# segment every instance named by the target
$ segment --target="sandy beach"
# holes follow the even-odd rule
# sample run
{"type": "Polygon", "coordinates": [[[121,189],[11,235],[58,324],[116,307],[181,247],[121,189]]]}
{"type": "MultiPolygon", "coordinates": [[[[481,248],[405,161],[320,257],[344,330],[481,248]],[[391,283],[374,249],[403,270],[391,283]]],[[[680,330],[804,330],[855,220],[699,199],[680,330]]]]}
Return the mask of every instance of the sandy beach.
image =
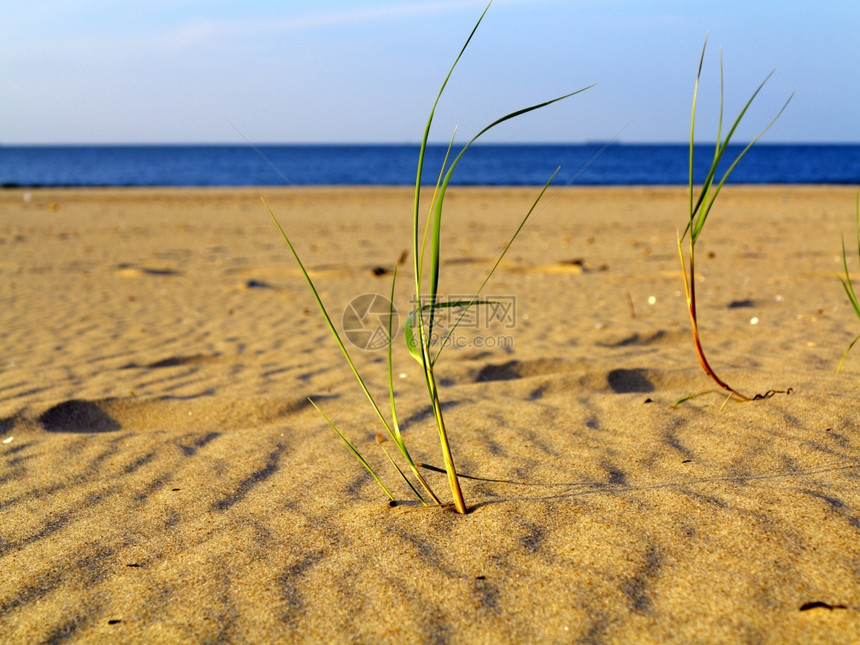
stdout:
{"type": "MultiPolygon", "coordinates": [[[[697,282],[702,343],[719,376],[748,396],[774,389],[791,393],[743,404],[709,393],[672,409],[683,396],[712,389],[694,354],[675,241],[686,214],[686,188],[581,188],[550,191],[485,291],[508,307],[464,326],[436,365],[454,456],[461,473],[500,481],[462,480],[469,515],[417,504],[374,443],[379,425],[327,329],[294,261],[259,199],[264,195],[296,245],[337,325],[351,301],[362,294],[389,294],[392,266],[411,243],[410,188],[0,190],[0,642],[73,642],[412,643],[860,643],[860,347],[834,372],[860,325],[839,283],[841,235],[854,239],[854,187],[726,187],[697,246],[697,282]],[[335,420],[385,478],[400,502],[394,507],[308,402],[309,396],[335,420]]],[[[458,188],[447,199],[441,292],[451,297],[472,293],[537,193],[531,188],[458,188]]],[[[406,441],[417,461],[443,465],[420,371],[399,337],[393,346],[398,409],[406,441]]],[[[384,350],[354,348],[353,356],[381,401],[387,403],[384,350]]],[[[411,256],[401,269],[396,301],[401,327],[410,308],[411,256]]],[[[426,474],[443,501],[451,500],[443,474],[426,474]]]]}

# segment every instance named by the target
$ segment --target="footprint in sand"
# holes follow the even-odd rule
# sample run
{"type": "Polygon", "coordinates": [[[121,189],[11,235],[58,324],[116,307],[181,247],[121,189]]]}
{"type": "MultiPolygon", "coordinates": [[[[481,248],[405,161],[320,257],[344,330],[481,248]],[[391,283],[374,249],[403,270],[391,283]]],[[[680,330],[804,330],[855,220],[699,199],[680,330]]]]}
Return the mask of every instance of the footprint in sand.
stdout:
{"type": "Polygon", "coordinates": [[[67,400],[51,407],[39,416],[38,421],[47,432],[90,432],[94,433],[118,431],[123,427],[95,402],[80,400],[67,400]]]}
{"type": "MultiPolygon", "coordinates": [[[[607,371],[599,369],[590,369],[588,364],[576,364],[560,359],[540,359],[528,361],[510,361],[500,364],[486,364],[476,374],[473,379],[474,383],[514,380],[537,377],[548,377],[538,381],[539,387],[532,392],[532,398],[539,398],[543,395],[560,389],[570,391],[575,388],[587,388],[594,391],[618,394],[638,394],[655,392],[659,388],[674,386],[689,379],[687,371],[680,373],[667,373],[663,371],[636,367],[632,368],[617,368],[607,371]]],[[[642,342],[638,339],[634,342],[642,342]]]]}
{"type": "Polygon", "coordinates": [[[685,330],[670,331],[662,330],[655,330],[655,331],[644,333],[635,333],[602,342],[595,343],[600,347],[617,348],[631,346],[646,346],[662,344],[674,344],[686,341],[689,335],[689,331],[685,330]]]}
{"type": "Polygon", "coordinates": [[[566,361],[559,359],[540,359],[536,360],[525,361],[513,360],[499,365],[487,364],[477,374],[474,381],[479,382],[514,380],[523,378],[557,373],[561,372],[570,371],[571,367],[566,361]]]}
{"type": "Polygon", "coordinates": [[[611,390],[616,393],[649,393],[655,391],[655,386],[649,378],[649,373],[647,369],[615,369],[610,371],[607,375],[607,381],[611,390]]]}
{"type": "Polygon", "coordinates": [[[188,399],[169,397],[149,399],[123,398],[110,398],[91,400],[70,399],[56,404],[41,413],[34,421],[47,432],[68,433],[105,433],[123,430],[144,431],[167,430],[204,430],[211,431],[257,427],[280,422],[310,407],[306,397],[287,399],[262,398],[240,399],[217,399],[205,396],[188,399]]]}
{"type": "Polygon", "coordinates": [[[121,277],[127,277],[132,278],[146,276],[177,276],[182,275],[181,272],[169,268],[147,267],[142,267],[126,263],[121,263],[116,269],[115,274],[121,277]]]}
{"type": "Polygon", "coordinates": [[[156,369],[187,366],[191,365],[195,366],[213,362],[217,362],[221,357],[217,354],[212,355],[203,355],[173,356],[155,361],[142,365],[135,363],[130,363],[124,366],[120,369],[156,369]]]}

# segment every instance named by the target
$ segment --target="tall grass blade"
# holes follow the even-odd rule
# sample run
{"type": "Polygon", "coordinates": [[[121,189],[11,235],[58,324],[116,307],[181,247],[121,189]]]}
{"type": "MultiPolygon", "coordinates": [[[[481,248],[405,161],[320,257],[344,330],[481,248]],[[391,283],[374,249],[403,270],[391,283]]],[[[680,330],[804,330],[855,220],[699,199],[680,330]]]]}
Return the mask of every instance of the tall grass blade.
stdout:
{"type": "MultiPolygon", "coordinates": [[[[781,115],[793,97],[793,92],[773,119],[751,140],[733,160],[715,185],[718,170],[733,136],[750,107],[774,72],[769,73],[752,94],[730,126],[724,138],[722,134],[724,109],[724,75],[722,53],[720,51],[720,97],[716,144],[712,161],[700,188],[699,195],[695,197],[694,168],[695,128],[699,86],[708,39],[706,35],[700,57],[694,85],[690,129],[688,186],[689,194],[689,217],[683,232],[678,235],[678,250],[683,272],[685,290],[695,348],[700,364],[708,376],[720,387],[729,392],[729,397],[744,401],[751,400],[738,392],[717,376],[705,355],[699,334],[696,304],[695,273],[695,246],[716,199],[735,167],[758,140],[765,134],[781,115]],[[684,253],[682,242],[689,235],[688,259],[684,253]]],[[[686,397],[676,405],[690,398],[686,397]]]]}
{"type": "MultiPolygon", "coordinates": [[[[584,88],[507,114],[491,123],[476,134],[451,161],[454,137],[450,141],[436,183],[422,232],[420,217],[422,182],[429,135],[440,99],[455,69],[492,4],[491,0],[484,9],[448,71],[434,100],[421,139],[416,174],[413,207],[412,243],[415,292],[414,310],[407,317],[404,334],[410,355],[421,365],[433,415],[436,423],[445,469],[457,512],[466,513],[467,508],[460,486],[448,439],[434,366],[439,354],[431,351],[435,313],[445,308],[465,308],[445,339],[446,343],[470,307],[493,304],[488,300],[480,300],[480,293],[529,218],[557,172],[551,177],[506,245],[475,295],[469,299],[441,303],[439,297],[442,215],[445,195],[456,167],[472,144],[491,129],[513,118],[550,105],[588,89],[584,88]],[[429,267],[429,290],[424,293],[425,259],[429,267]]],[[[394,388],[392,347],[390,341],[387,350],[388,389],[391,420],[389,424],[360,374],[329,315],[313,282],[286,233],[267,203],[262,201],[287,244],[307,283],[330,331],[378,418],[410,467],[414,475],[431,499],[439,505],[439,500],[427,484],[405,446],[398,421],[394,388]]],[[[314,406],[391,499],[392,495],[355,447],[321,410],[314,406]]],[[[424,503],[423,496],[380,441],[383,452],[414,494],[424,503]]],[[[393,336],[394,300],[397,272],[395,267],[390,294],[388,326],[389,342],[393,336]]]]}
{"type": "Polygon", "coordinates": [[[854,338],[842,356],[836,371],[838,373],[840,372],[844,362],[848,355],[850,351],[860,338],[860,334],[854,338]]]}
{"type": "Polygon", "coordinates": [[[380,420],[386,429],[391,432],[389,425],[361,376],[328,313],[316,288],[298,254],[286,233],[264,198],[263,203],[277,226],[300,269],[308,285],[332,335],[335,339],[351,370],[380,420]]]}
{"type": "Polygon", "coordinates": [[[432,304],[438,291],[439,267],[441,240],[441,228],[444,200],[449,185],[457,166],[471,146],[482,136],[494,128],[511,119],[548,106],[590,89],[594,85],[590,85],[573,92],[509,113],[497,119],[474,135],[459,152],[451,163],[439,188],[434,208],[431,262],[430,267],[430,300],[432,304]]]}
{"type": "MultiPolygon", "coordinates": [[[[435,378],[429,352],[428,330],[424,329],[423,323],[422,282],[425,237],[419,250],[419,236],[420,200],[424,161],[430,131],[438,103],[451,76],[459,61],[484,18],[492,3],[490,0],[469,35],[450,68],[437,94],[426,123],[420,146],[416,175],[413,210],[413,252],[415,291],[415,311],[417,312],[418,342],[427,387],[435,417],[450,487],[457,511],[463,514],[467,511],[457,477],[438,398],[435,378]]],[[[433,304],[436,299],[435,291],[431,290],[430,302],[431,324],[432,320],[433,304]]],[[[440,184],[437,180],[437,189],[434,193],[433,205],[435,208],[440,184]]],[[[407,339],[407,346],[411,348],[415,346],[407,339]]],[[[435,250],[437,256],[439,251],[437,243],[435,250]]]]}
{"type": "Polygon", "coordinates": [[[471,306],[478,304],[494,304],[493,301],[482,301],[478,300],[480,295],[512,245],[531,217],[540,201],[556,176],[562,168],[558,167],[552,174],[536,197],[528,211],[502,250],[498,255],[493,265],[475,293],[474,299],[466,306],[460,316],[455,322],[443,340],[436,354],[433,359],[434,364],[437,361],[442,351],[447,345],[449,339],[468,311],[471,306]]]}
{"type": "MultiPolygon", "coordinates": [[[[490,0],[469,35],[450,68],[436,96],[426,123],[420,146],[416,175],[413,210],[413,231],[414,235],[413,254],[414,270],[416,285],[416,296],[421,297],[421,260],[424,255],[419,253],[418,242],[420,196],[424,162],[429,135],[437,106],[454,70],[493,2],[490,0]]],[[[420,309],[420,300],[415,304],[420,309]]]]}
{"type": "Polygon", "coordinates": [[[426,501],[421,494],[419,490],[415,487],[392,457],[381,441],[382,435],[377,435],[377,440],[383,452],[389,461],[409,487],[414,494],[424,506],[428,505],[426,501]]]}
{"type": "Polygon", "coordinates": [[[426,219],[421,244],[421,256],[419,265],[423,272],[424,264],[424,256],[429,229],[438,194],[439,188],[444,177],[450,156],[455,140],[457,128],[455,127],[438,174],[433,195],[430,202],[429,212],[426,219]]]}
{"type": "Polygon", "coordinates": [[[393,269],[392,282],[389,299],[388,332],[388,343],[386,348],[387,358],[387,371],[389,398],[393,430],[396,436],[401,441],[402,437],[397,417],[393,376],[393,345],[394,331],[393,324],[395,309],[394,304],[396,280],[397,276],[397,264],[393,269]]]}
{"type": "Polygon", "coordinates": [[[842,249],[842,254],[843,268],[845,272],[845,278],[839,276],[840,280],[852,306],[856,314],[860,317],[860,304],[855,293],[848,269],[844,240],[843,238],[842,249]]]}
{"type": "MultiPolygon", "coordinates": [[[[397,269],[395,264],[393,271],[392,283],[389,300],[388,331],[387,360],[387,373],[390,407],[392,418],[393,433],[389,433],[392,439],[405,459],[416,478],[434,503],[441,505],[440,501],[424,478],[410,454],[403,440],[397,417],[393,376],[393,358],[392,354],[394,334],[393,322],[394,318],[394,303],[397,269]]],[[[384,451],[397,469],[400,474],[422,503],[426,504],[424,498],[416,489],[411,482],[383,447],[384,451]]]]}
{"type": "MultiPolygon", "coordinates": [[[[850,274],[848,269],[846,248],[843,234],[842,241],[842,263],[845,276],[838,276],[855,313],[860,320],[860,303],[855,292],[850,274]]],[[[860,260],[860,190],[858,190],[856,199],[855,212],[855,232],[856,236],[858,260],[860,260]]],[[[860,340],[860,334],[852,340],[852,341],[842,356],[836,370],[839,374],[848,354],[856,343],[860,340]]]]}
{"type": "Polygon", "coordinates": [[[426,123],[420,146],[416,175],[413,209],[413,253],[415,288],[415,307],[407,321],[405,335],[408,351],[422,365],[427,389],[438,431],[446,470],[454,502],[458,512],[465,513],[466,508],[450,449],[438,394],[438,388],[434,371],[435,357],[431,352],[435,314],[437,309],[451,304],[442,305],[439,301],[439,288],[442,214],[446,192],[458,164],[472,144],[487,132],[505,121],[552,104],[582,91],[578,91],[506,114],[481,130],[463,147],[447,167],[443,165],[444,174],[437,181],[430,212],[424,227],[424,235],[420,236],[420,197],[428,137],[439,101],[453,72],[492,3],[489,2],[484,10],[449,70],[436,96],[426,123]],[[424,294],[424,270],[425,250],[429,255],[429,292],[424,294]],[[425,312],[428,318],[425,325],[425,312]]]}
{"type": "MultiPolygon", "coordinates": [[[[330,317],[312,280],[288,236],[264,198],[263,203],[282,235],[301,271],[325,320],[330,332],[336,341],[352,372],[380,421],[407,461],[418,478],[425,486],[429,495],[437,502],[439,501],[429,488],[414,463],[399,435],[395,433],[385,418],[361,375],[330,317]]],[[[366,463],[359,455],[359,459],[366,467],[366,463]]],[[[340,431],[335,428],[339,434],[345,439],[340,431]]],[[[393,317],[389,315],[389,324],[393,317]]],[[[354,454],[358,453],[352,448],[354,454]]],[[[411,483],[407,482],[411,487],[411,483]]]]}
{"type": "Polygon", "coordinates": [[[342,440],[348,449],[366,469],[377,483],[384,491],[391,501],[395,501],[394,497],[373,469],[350,441],[338,428],[333,422],[316,404],[313,400],[308,399],[313,406],[326,421],[331,428],[335,431],[342,440]]]}

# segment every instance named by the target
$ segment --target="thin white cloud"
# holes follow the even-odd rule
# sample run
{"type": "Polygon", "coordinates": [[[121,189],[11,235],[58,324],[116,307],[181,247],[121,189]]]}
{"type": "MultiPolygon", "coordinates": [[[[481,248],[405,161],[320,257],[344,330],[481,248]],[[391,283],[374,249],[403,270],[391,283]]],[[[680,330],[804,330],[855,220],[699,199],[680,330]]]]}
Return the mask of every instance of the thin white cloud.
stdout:
{"type": "MultiPolygon", "coordinates": [[[[430,0],[423,2],[399,2],[344,9],[335,9],[274,18],[229,19],[200,17],[158,27],[136,27],[133,10],[130,10],[130,18],[103,35],[67,33],[54,35],[48,40],[41,39],[38,44],[14,31],[7,34],[15,52],[34,52],[38,49],[64,53],[65,57],[78,52],[121,51],[164,51],[173,53],[217,43],[251,38],[329,29],[343,25],[376,23],[409,19],[420,19],[437,15],[469,11],[476,18],[486,5],[485,0],[430,0]]],[[[52,0],[42,0],[31,7],[22,4],[14,24],[23,25],[40,25],[34,14],[30,18],[26,12],[44,9],[52,0]]],[[[495,0],[494,7],[557,2],[560,0],[495,0]]],[[[98,5],[104,0],[91,0],[75,6],[75,12],[98,5]]],[[[201,3],[201,13],[205,16],[205,3],[201,3]]],[[[0,25],[0,36],[8,26],[0,25]]],[[[62,5],[68,14],[71,7],[62,5]]]]}
{"type": "MultiPolygon", "coordinates": [[[[467,10],[479,12],[487,5],[483,0],[437,0],[430,2],[411,2],[407,4],[382,5],[343,10],[325,11],[271,20],[235,21],[200,21],[188,23],[162,35],[165,45],[180,48],[199,45],[216,39],[259,36],[330,28],[340,25],[398,20],[404,18],[418,18],[467,10]]],[[[549,0],[496,0],[495,5],[515,5],[545,3],[549,0]]]]}

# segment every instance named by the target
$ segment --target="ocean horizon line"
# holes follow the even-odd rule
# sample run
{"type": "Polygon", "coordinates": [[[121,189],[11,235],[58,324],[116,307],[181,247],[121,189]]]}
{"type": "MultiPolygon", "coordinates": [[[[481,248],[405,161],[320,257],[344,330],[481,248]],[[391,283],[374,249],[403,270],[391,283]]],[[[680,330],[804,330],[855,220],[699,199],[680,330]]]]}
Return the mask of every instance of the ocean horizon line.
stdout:
{"type": "MultiPolygon", "coordinates": [[[[39,142],[32,143],[8,142],[0,142],[0,148],[77,148],[162,147],[166,148],[199,147],[420,147],[420,141],[394,142],[373,141],[361,142],[237,142],[224,141],[224,142],[39,142]]],[[[481,141],[474,143],[471,147],[509,146],[530,147],[565,147],[588,146],[680,146],[689,147],[689,142],[681,141],[629,141],[614,139],[606,140],[594,139],[585,141],[481,141]]],[[[860,146],[860,141],[757,141],[755,147],[784,146],[806,146],[810,147],[829,146],[860,146]]],[[[716,141],[697,141],[695,147],[715,147],[716,141]]],[[[749,143],[746,139],[731,142],[730,147],[745,146],[749,143]]],[[[449,141],[428,141],[431,146],[449,146],[449,141]]],[[[466,142],[455,143],[454,147],[462,147],[466,142]]]]}
{"type": "MultiPolygon", "coordinates": [[[[0,146],[0,187],[175,186],[337,185],[414,185],[418,143],[320,144],[229,143],[225,144],[76,144],[24,146],[0,146]]],[[[557,166],[563,169],[557,181],[582,185],[681,185],[689,182],[689,143],[649,143],[616,141],[572,143],[476,143],[462,159],[452,180],[452,185],[510,186],[543,185],[557,166]]],[[[730,184],[860,184],[860,144],[763,142],[752,147],[730,177],[730,184]]],[[[697,143],[694,149],[694,177],[705,177],[716,143],[697,143]]],[[[424,168],[438,168],[445,162],[448,142],[428,144],[424,168]]],[[[739,154],[747,144],[737,143],[730,146],[727,158],[739,154]]],[[[467,144],[458,142],[453,148],[457,153],[467,144]]],[[[435,173],[428,171],[427,181],[435,181],[435,173]]]]}

